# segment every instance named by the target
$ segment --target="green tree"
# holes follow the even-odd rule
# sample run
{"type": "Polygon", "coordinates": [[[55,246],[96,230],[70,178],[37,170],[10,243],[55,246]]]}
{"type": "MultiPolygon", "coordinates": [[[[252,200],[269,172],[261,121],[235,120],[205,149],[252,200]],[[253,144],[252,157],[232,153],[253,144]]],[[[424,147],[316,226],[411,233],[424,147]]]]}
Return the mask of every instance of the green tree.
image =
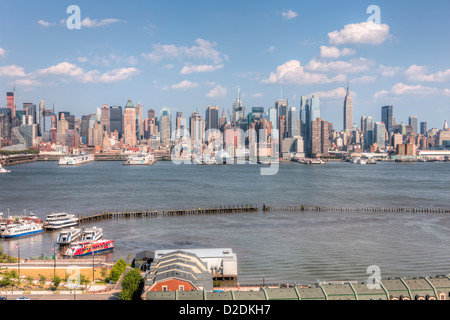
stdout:
{"type": "Polygon", "coordinates": [[[114,265],[111,270],[110,272],[110,276],[109,277],[111,281],[116,282],[119,280],[122,274],[125,270],[127,266],[125,260],[121,259],[119,259],[114,265]]]}
{"type": "Polygon", "coordinates": [[[143,285],[143,279],[140,273],[137,269],[133,269],[126,274],[122,282],[122,290],[119,295],[119,300],[140,300],[140,297],[143,285]]]}
{"type": "Polygon", "coordinates": [[[56,275],[52,277],[53,286],[55,291],[56,291],[60,284],[62,280],[61,277],[60,277],[56,275]]]}
{"type": "Polygon", "coordinates": [[[44,285],[46,281],[46,277],[44,275],[40,275],[39,278],[39,284],[43,286],[44,285]]]}

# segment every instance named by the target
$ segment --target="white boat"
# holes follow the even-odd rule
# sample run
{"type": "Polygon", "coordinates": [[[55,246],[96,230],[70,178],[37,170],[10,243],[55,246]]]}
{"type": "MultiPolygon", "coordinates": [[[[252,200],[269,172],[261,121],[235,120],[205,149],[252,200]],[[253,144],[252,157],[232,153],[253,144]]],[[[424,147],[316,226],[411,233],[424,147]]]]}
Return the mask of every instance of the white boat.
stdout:
{"type": "Polygon", "coordinates": [[[81,230],[73,227],[72,226],[69,230],[65,230],[61,231],[57,239],[57,243],[60,245],[67,245],[78,240],[80,240],[79,239],[81,235],[81,230]]]}
{"type": "Polygon", "coordinates": [[[3,167],[1,163],[0,164],[0,173],[7,173],[11,172],[11,170],[7,170],[3,167]]]}
{"type": "Polygon", "coordinates": [[[129,156],[127,160],[124,164],[125,165],[153,165],[156,161],[153,155],[151,154],[147,154],[143,153],[141,154],[129,156]]]}
{"type": "Polygon", "coordinates": [[[78,219],[75,215],[71,214],[63,213],[55,213],[57,214],[52,214],[48,215],[44,224],[44,228],[47,230],[57,230],[70,227],[75,226],[79,224],[79,220],[78,219]]]}
{"type": "Polygon", "coordinates": [[[101,239],[103,236],[103,230],[100,228],[94,227],[85,230],[82,232],[81,239],[80,241],[84,242],[85,241],[93,241],[101,239]]]}
{"type": "Polygon", "coordinates": [[[41,224],[33,223],[24,223],[20,224],[13,224],[7,225],[5,230],[0,234],[4,238],[14,238],[29,235],[43,232],[43,228],[41,224]]]}
{"type": "Polygon", "coordinates": [[[71,165],[79,165],[93,161],[95,159],[93,154],[80,154],[82,155],[77,155],[62,157],[59,160],[59,165],[65,166],[66,165],[70,166],[71,165]]]}
{"type": "Polygon", "coordinates": [[[352,162],[352,163],[357,164],[365,165],[369,162],[365,159],[363,159],[359,157],[357,157],[353,159],[352,162]]]}

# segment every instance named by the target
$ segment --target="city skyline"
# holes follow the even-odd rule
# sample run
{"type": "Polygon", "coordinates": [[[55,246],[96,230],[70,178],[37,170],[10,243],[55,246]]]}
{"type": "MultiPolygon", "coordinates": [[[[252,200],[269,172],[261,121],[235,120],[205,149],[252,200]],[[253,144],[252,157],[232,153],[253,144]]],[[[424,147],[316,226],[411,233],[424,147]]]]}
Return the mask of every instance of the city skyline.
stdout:
{"type": "Polygon", "coordinates": [[[239,10],[233,9],[233,3],[200,4],[190,7],[180,2],[169,8],[163,4],[147,4],[131,5],[125,10],[118,2],[106,6],[80,1],[82,30],[68,30],[62,21],[69,17],[65,10],[71,3],[62,1],[56,5],[49,2],[8,4],[5,12],[21,12],[20,24],[12,15],[2,17],[2,21],[22,36],[17,37],[14,32],[4,34],[0,41],[0,92],[9,92],[16,85],[16,106],[29,102],[37,104],[45,98],[47,108],[56,107],[57,111],[69,111],[79,117],[105,105],[125,107],[127,99],[141,102],[145,110],[169,108],[174,115],[179,111],[187,115],[197,109],[218,105],[220,112],[231,109],[239,86],[243,105],[249,110],[253,107],[271,107],[280,94],[289,101],[289,106],[299,109],[301,97],[317,94],[321,102],[322,118],[334,124],[336,130],[342,129],[342,106],[346,93],[346,85],[349,80],[353,105],[353,122],[357,124],[362,115],[374,116],[374,121],[380,121],[380,106],[394,105],[397,122],[408,123],[408,116],[417,115],[419,122],[426,121],[429,128],[440,128],[449,111],[448,105],[450,73],[446,55],[448,44],[439,40],[431,31],[450,29],[443,16],[449,6],[447,2],[437,1],[438,10],[433,10],[433,21],[421,17],[431,15],[419,2],[407,2],[408,15],[404,16],[405,4],[380,1],[381,23],[379,30],[371,30],[367,21],[370,17],[367,10],[372,3],[362,1],[328,2],[320,7],[316,4],[285,2],[238,5],[239,10]]]}

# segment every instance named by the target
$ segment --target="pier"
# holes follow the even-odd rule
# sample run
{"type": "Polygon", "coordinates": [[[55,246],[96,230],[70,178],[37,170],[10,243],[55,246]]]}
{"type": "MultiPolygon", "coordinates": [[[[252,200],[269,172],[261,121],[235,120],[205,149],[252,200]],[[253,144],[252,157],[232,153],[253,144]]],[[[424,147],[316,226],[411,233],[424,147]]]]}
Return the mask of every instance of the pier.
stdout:
{"type": "Polygon", "coordinates": [[[0,162],[2,165],[6,166],[10,166],[20,164],[28,163],[37,161],[38,158],[36,154],[18,154],[16,155],[11,155],[3,157],[1,157],[0,162]]]}
{"type": "Polygon", "coordinates": [[[258,205],[230,205],[228,206],[220,206],[203,208],[181,209],[138,209],[110,211],[106,210],[104,211],[96,212],[92,215],[79,215],[78,218],[80,223],[86,223],[109,219],[133,218],[146,217],[180,216],[181,215],[197,215],[220,214],[251,212],[255,212],[259,210],[258,205]]]}

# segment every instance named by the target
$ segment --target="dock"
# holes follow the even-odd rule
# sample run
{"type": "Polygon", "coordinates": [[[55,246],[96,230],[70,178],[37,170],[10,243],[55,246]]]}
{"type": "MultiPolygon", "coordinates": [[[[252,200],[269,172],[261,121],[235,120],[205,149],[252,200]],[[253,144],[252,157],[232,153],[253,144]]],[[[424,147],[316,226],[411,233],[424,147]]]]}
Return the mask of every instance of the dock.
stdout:
{"type": "Polygon", "coordinates": [[[96,212],[92,215],[78,215],[79,222],[82,224],[92,222],[109,219],[133,218],[146,217],[180,216],[183,215],[198,215],[221,214],[252,212],[257,212],[259,209],[257,205],[249,205],[232,205],[201,208],[173,209],[135,209],[111,211],[106,210],[104,211],[96,212]]]}

